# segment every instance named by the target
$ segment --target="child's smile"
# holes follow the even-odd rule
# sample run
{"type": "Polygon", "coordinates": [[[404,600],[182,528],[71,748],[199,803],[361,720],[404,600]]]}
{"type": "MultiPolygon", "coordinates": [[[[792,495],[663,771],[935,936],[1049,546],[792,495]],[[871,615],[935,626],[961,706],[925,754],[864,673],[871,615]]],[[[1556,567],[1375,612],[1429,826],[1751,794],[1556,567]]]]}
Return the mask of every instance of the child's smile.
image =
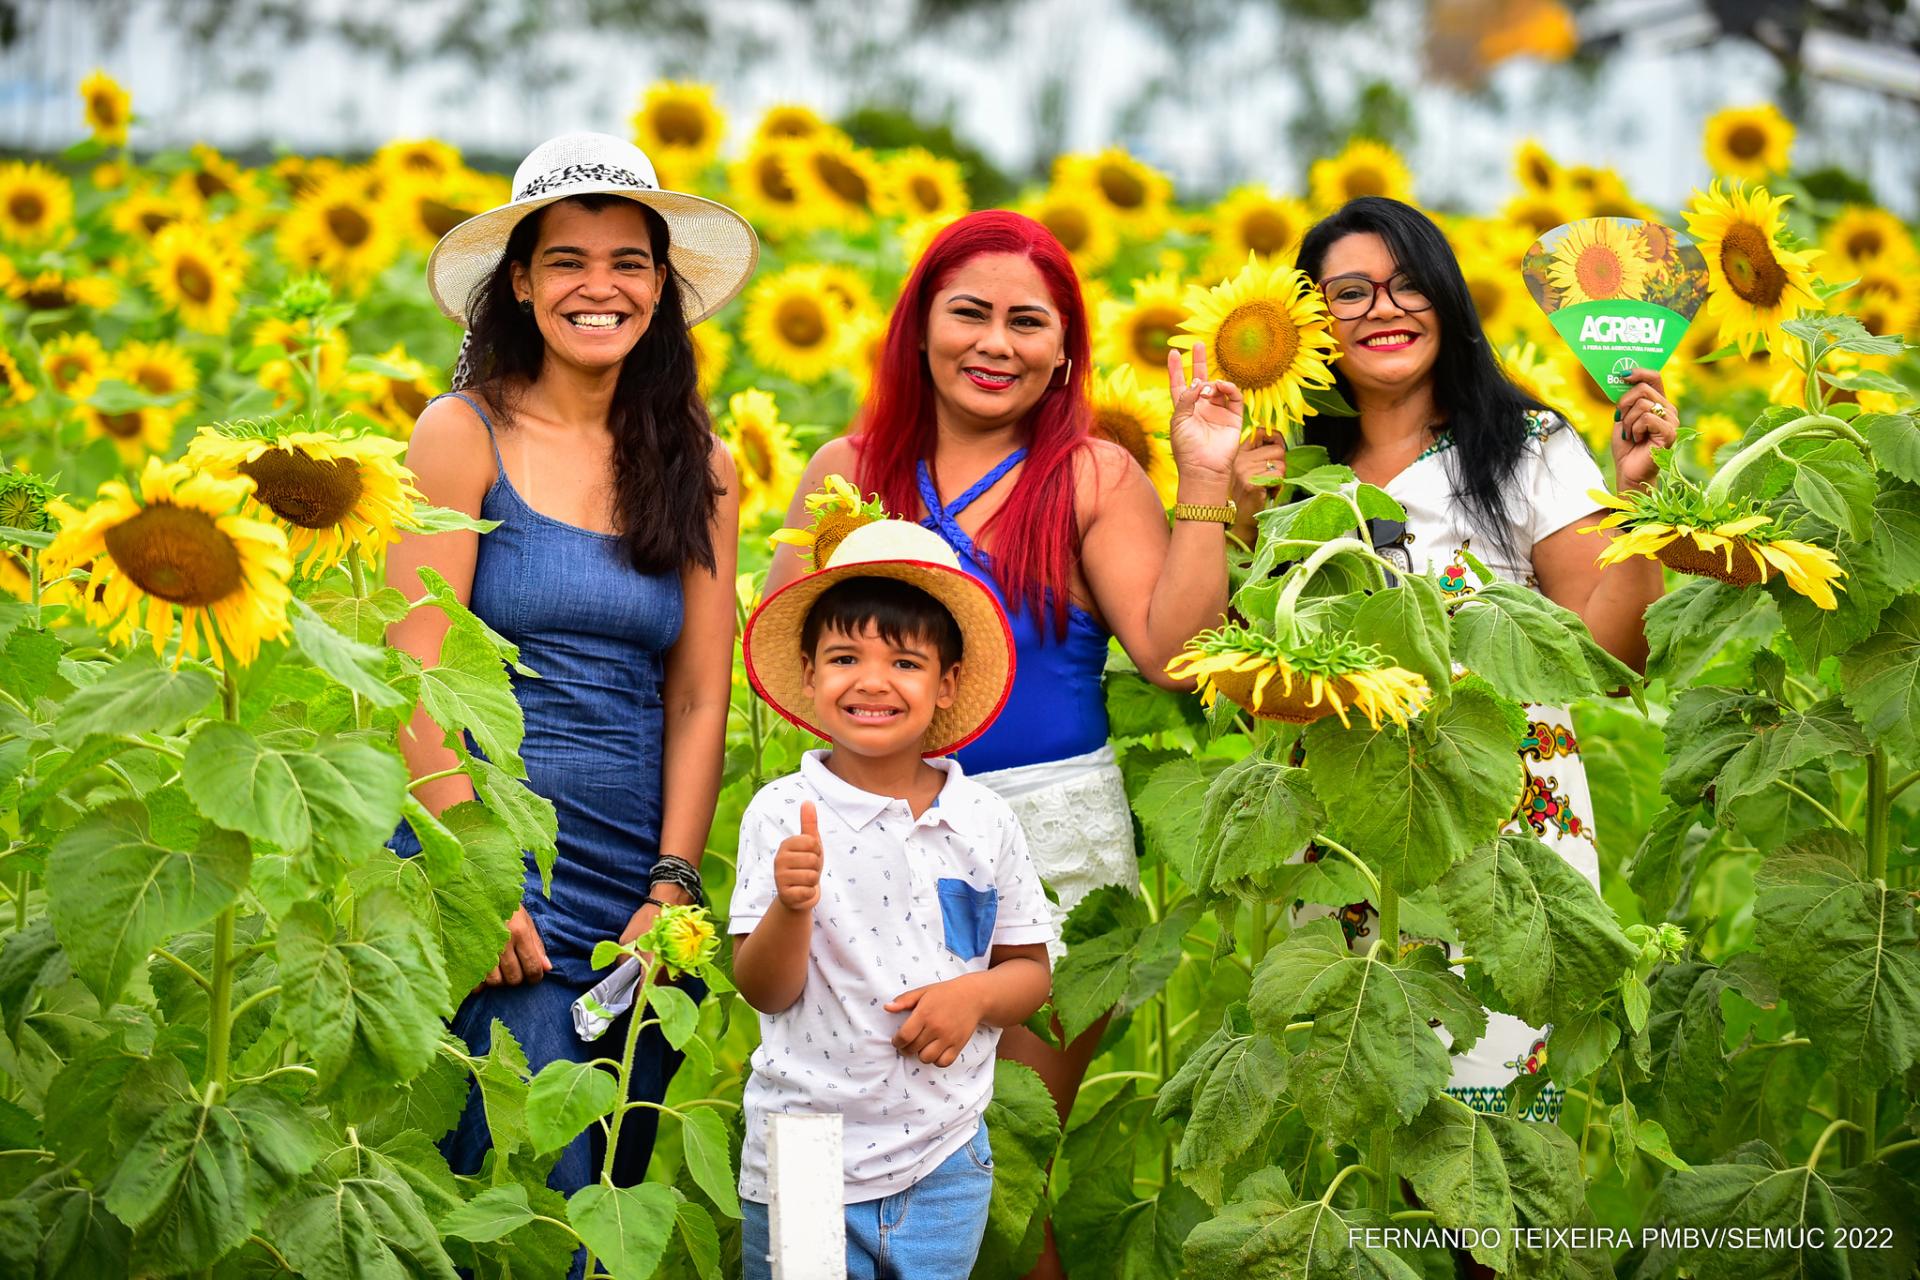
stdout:
{"type": "Polygon", "coordinates": [[[819,726],[829,733],[836,745],[863,756],[920,755],[922,738],[937,709],[951,704],[955,685],[954,670],[942,671],[934,642],[918,636],[884,637],[871,622],[857,636],[831,629],[822,632],[806,669],[806,691],[814,700],[819,726]]]}

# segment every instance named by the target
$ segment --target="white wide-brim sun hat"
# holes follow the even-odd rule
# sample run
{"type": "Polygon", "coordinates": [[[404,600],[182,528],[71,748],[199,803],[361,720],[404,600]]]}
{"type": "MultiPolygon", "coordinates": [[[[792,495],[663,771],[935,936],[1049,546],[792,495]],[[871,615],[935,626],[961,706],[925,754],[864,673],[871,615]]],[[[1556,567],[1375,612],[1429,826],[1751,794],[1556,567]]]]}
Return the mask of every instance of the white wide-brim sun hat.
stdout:
{"type": "Polygon", "coordinates": [[[464,221],[440,238],[426,265],[429,291],[444,315],[464,325],[466,308],[476,286],[496,269],[512,231],[524,217],[548,205],[573,196],[599,194],[626,197],[654,209],[669,226],[671,265],[683,281],[683,310],[689,328],[710,316],[742,290],[757,264],[760,243],[749,221],[727,206],[695,195],[660,189],[653,163],[639,147],[616,136],[579,131],[555,137],[535,148],[514,172],[512,201],[464,221]]]}
{"type": "Polygon", "coordinates": [[[1015,649],[1006,613],[987,586],[962,568],[952,548],[937,534],[911,521],[883,518],[849,532],[834,549],[829,564],[791,582],[764,601],[748,620],[743,639],[744,664],[753,689],[785,719],[824,740],[831,736],[811,722],[813,703],[806,691],[800,643],[805,617],[823,592],[843,579],[862,576],[891,578],[916,586],[938,600],[954,618],[962,634],[961,672],[953,704],[936,710],[924,739],[923,755],[943,755],[977,739],[998,715],[1010,694],[1015,667],[1015,649]]]}

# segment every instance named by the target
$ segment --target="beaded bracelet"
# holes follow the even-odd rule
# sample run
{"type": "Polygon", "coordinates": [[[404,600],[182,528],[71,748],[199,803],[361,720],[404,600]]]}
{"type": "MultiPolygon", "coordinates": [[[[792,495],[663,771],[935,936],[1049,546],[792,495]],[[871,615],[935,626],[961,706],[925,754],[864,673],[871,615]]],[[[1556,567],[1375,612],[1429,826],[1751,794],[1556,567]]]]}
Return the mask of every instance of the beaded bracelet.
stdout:
{"type": "Polygon", "coordinates": [[[656,861],[649,875],[648,890],[650,896],[655,885],[663,884],[673,885],[687,894],[693,901],[694,905],[704,907],[707,902],[702,881],[697,867],[687,860],[674,855],[662,855],[656,861]]]}

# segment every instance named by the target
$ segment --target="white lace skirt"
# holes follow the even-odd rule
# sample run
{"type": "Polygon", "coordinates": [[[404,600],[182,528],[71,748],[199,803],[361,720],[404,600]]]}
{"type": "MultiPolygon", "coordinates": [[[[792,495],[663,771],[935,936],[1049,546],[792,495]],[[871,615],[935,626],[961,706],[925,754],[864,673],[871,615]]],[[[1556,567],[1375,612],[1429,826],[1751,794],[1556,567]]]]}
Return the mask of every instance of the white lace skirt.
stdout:
{"type": "Polygon", "coordinates": [[[1097,888],[1118,884],[1137,894],[1140,885],[1130,809],[1112,746],[1105,745],[1092,752],[1060,760],[968,775],[1004,797],[1020,820],[1036,869],[1055,897],[1055,938],[1049,945],[1050,957],[1056,964],[1065,951],[1058,929],[1074,906],[1097,888]]]}

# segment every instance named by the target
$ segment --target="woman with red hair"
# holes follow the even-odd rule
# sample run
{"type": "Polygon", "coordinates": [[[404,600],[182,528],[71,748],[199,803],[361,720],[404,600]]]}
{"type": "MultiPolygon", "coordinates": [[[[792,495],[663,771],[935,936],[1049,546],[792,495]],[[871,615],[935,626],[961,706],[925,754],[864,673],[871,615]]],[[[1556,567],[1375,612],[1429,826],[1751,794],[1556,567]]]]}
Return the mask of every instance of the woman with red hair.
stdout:
{"type": "MultiPolygon", "coordinates": [[[[1112,883],[1139,888],[1131,819],[1109,737],[1102,685],[1110,638],[1117,638],[1146,679],[1170,688],[1187,687],[1163,674],[1165,665],[1194,634],[1220,621],[1228,599],[1225,529],[1235,520],[1230,491],[1243,417],[1242,393],[1229,382],[1207,381],[1205,347],[1195,347],[1193,380],[1170,353],[1171,444],[1180,479],[1172,527],[1148,477],[1124,447],[1089,435],[1090,334],[1079,284],[1065,249],[1041,223],[1011,212],[987,211],[961,218],[937,235],[908,279],[893,313],[871,392],[852,433],[829,442],[814,456],[789,511],[789,526],[808,523],[803,497],[836,473],[880,497],[890,513],[922,521],[953,546],[963,566],[997,592],[1012,622],[1017,654],[1015,681],[1006,705],[988,732],[955,754],[967,773],[1001,793],[1020,817],[1036,867],[1057,895],[1061,917],[1092,890],[1112,883]]],[[[1020,1026],[1006,1029],[999,1052],[1039,1071],[1065,1121],[1104,1027],[1104,1019],[1060,1051],[1020,1026]]],[[[804,570],[792,547],[777,551],[765,588],[769,594],[804,570]]],[[[1050,1241],[1037,1275],[1061,1275],[1050,1241]]],[[[1240,468],[1267,463],[1270,448],[1247,450],[1240,468]]]]}

